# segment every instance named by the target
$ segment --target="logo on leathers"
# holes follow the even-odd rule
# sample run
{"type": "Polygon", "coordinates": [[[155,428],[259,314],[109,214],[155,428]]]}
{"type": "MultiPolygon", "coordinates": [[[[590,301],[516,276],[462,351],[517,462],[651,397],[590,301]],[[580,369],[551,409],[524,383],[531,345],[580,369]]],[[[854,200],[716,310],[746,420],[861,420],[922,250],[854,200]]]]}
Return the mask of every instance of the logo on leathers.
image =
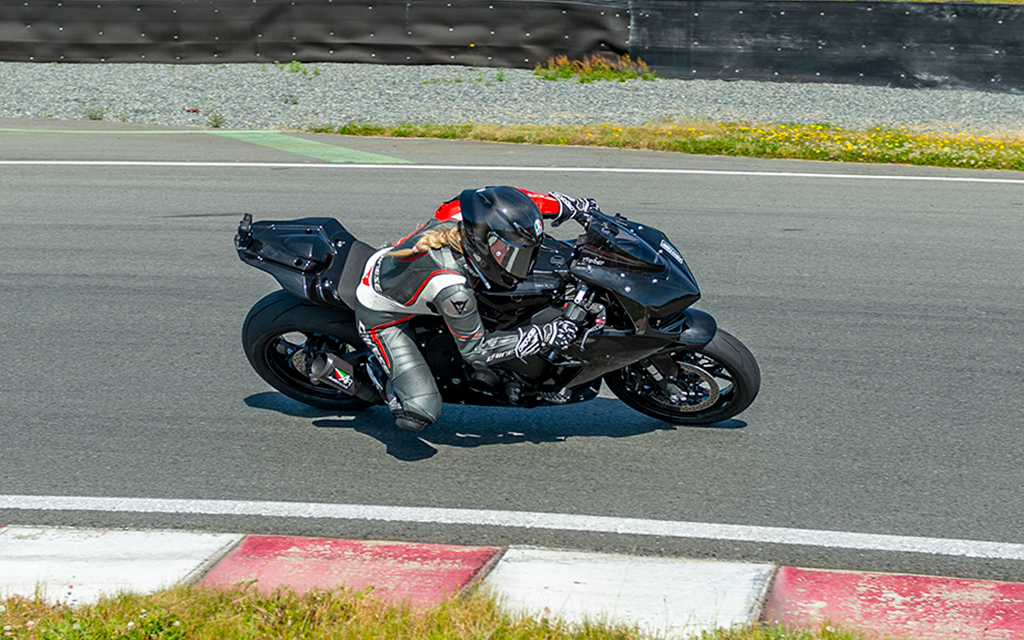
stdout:
{"type": "Polygon", "coordinates": [[[459,292],[443,301],[447,315],[463,316],[475,310],[474,298],[464,292],[459,292]]]}

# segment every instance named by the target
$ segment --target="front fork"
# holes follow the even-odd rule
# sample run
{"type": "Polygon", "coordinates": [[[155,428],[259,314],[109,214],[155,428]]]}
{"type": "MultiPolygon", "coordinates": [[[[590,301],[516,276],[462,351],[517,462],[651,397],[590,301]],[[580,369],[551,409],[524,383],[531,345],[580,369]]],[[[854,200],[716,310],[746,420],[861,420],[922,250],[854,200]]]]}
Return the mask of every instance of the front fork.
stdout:
{"type": "Polygon", "coordinates": [[[697,404],[702,408],[719,397],[721,390],[715,378],[703,369],[692,364],[678,362],[671,354],[682,350],[698,351],[711,341],[717,331],[717,323],[711,315],[695,309],[686,309],[685,328],[675,342],[647,358],[644,367],[647,373],[665,395],[673,402],[685,400],[692,402],[695,395],[704,398],[697,404]]]}

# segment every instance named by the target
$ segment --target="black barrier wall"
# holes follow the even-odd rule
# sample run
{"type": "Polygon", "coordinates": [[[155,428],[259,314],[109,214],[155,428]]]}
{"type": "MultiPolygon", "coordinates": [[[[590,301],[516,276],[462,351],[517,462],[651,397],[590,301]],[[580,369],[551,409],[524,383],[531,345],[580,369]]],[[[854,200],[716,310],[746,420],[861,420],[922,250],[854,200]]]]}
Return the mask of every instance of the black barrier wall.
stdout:
{"type": "Polygon", "coordinates": [[[0,60],[19,61],[206,63],[233,62],[352,62],[396,64],[457,64],[479,66],[532,67],[554,55],[564,54],[574,59],[597,53],[626,53],[629,19],[625,1],[465,0],[0,0],[0,60]]]}
{"type": "Polygon", "coordinates": [[[19,61],[206,63],[215,62],[371,62],[391,64],[452,64],[530,68],[560,53],[576,60],[588,55],[626,52],[647,62],[665,77],[837,82],[913,87],[967,88],[998,91],[1024,92],[1024,6],[962,3],[789,0],[109,0],[0,0],[0,60],[19,61]]]}
{"type": "Polygon", "coordinates": [[[679,0],[630,0],[632,20],[630,52],[648,62],[660,75],[681,78],[702,78],[838,82],[911,87],[967,88],[1000,91],[1024,91],[1024,6],[968,3],[807,1],[679,0]]]}

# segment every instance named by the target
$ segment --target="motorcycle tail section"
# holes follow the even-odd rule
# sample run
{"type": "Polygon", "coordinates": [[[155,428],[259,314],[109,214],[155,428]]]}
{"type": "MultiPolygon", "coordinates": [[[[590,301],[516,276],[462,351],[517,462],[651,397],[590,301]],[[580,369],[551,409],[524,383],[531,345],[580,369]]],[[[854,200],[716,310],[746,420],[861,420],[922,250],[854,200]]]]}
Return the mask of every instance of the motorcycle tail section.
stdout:
{"type": "Polygon", "coordinates": [[[246,214],[240,223],[235,238],[235,246],[241,260],[272,275],[287,292],[323,306],[355,308],[355,290],[365,262],[373,252],[373,248],[357,239],[333,218],[308,218],[286,221],[253,221],[251,214],[246,214]]]}

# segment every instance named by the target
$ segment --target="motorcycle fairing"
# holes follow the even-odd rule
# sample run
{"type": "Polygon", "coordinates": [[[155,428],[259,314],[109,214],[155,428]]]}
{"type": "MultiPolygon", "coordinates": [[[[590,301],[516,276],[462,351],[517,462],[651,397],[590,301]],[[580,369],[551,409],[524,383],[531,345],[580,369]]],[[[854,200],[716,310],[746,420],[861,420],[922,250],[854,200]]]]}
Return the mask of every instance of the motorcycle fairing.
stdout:
{"type": "Polygon", "coordinates": [[[608,329],[588,341],[582,348],[575,346],[565,352],[567,357],[582,363],[564,383],[572,387],[589,382],[656,353],[689,349],[698,350],[712,340],[717,330],[716,322],[711,315],[693,308],[682,311],[678,327],[670,335],[652,330],[644,334],[628,331],[608,329]]]}
{"type": "Polygon", "coordinates": [[[591,218],[585,234],[577,240],[575,255],[570,267],[571,274],[584,282],[610,291],[627,312],[638,334],[661,333],[659,320],[682,312],[700,298],[700,291],[695,279],[679,252],[661,232],[632,222],[619,215],[611,217],[596,213],[591,218]]]}

